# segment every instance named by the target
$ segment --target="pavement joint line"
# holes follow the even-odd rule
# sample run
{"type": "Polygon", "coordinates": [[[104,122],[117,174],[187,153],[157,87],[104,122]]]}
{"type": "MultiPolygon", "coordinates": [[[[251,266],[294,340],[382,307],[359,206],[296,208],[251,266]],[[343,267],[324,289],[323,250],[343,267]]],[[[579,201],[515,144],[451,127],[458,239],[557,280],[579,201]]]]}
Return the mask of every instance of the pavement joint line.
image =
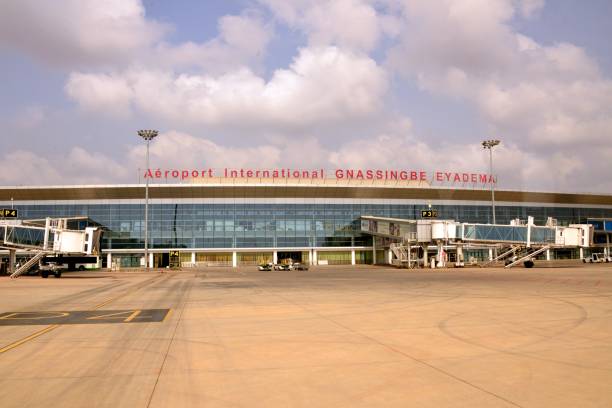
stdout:
{"type": "MultiPolygon", "coordinates": [[[[154,395],[156,390],[167,359],[175,337],[185,308],[188,302],[187,301],[193,287],[194,281],[192,280],[189,286],[184,293],[184,297],[180,306],[179,314],[166,350],[161,365],[160,365],[156,380],[148,400],[147,404],[147,408],[149,408],[153,400],[154,395]]],[[[166,316],[166,319],[170,313],[171,309],[166,316]]]]}
{"type": "MultiPolygon", "coordinates": [[[[63,325],[60,324],[53,324],[45,328],[26,337],[0,348],[0,355],[32,340],[52,331],[57,328],[63,325]]],[[[158,275],[146,281],[143,284],[125,292],[120,295],[103,302],[93,308],[92,310],[96,310],[120,298],[129,294],[137,291],[152,283],[162,275],[158,275]]]]}
{"type": "Polygon", "coordinates": [[[319,317],[329,321],[346,330],[392,351],[420,364],[428,367],[444,375],[496,398],[516,407],[522,408],[522,406],[500,395],[479,386],[467,380],[455,375],[424,360],[413,356],[399,349],[392,345],[387,344],[373,337],[344,325],[330,317],[310,309],[307,307],[283,296],[273,292],[270,292],[289,303],[293,304],[319,317]]]}
{"type": "Polygon", "coordinates": [[[114,301],[120,299],[120,298],[137,291],[143,288],[162,276],[163,275],[158,275],[146,281],[142,284],[134,288],[128,290],[124,292],[119,295],[105,301],[93,307],[92,310],[96,310],[101,308],[114,301]]]}

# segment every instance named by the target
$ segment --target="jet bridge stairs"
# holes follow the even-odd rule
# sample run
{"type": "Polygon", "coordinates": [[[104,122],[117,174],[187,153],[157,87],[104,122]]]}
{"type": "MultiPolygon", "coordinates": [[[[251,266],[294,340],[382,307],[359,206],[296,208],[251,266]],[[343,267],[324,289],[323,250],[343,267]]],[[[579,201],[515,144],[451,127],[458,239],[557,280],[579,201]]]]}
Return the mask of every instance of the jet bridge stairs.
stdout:
{"type": "Polygon", "coordinates": [[[36,220],[0,220],[0,249],[9,250],[10,278],[16,278],[27,272],[47,255],[95,255],[99,253],[99,244],[102,230],[97,227],[88,226],[82,229],[69,228],[69,224],[75,224],[71,221],[87,220],[87,217],[71,217],[69,218],[48,218],[36,220]],[[33,255],[22,265],[15,269],[15,260],[17,251],[31,255],[33,255]]]}
{"type": "Polygon", "coordinates": [[[553,248],[586,248],[592,244],[593,228],[587,224],[578,224],[558,227],[555,219],[549,219],[544,227],[533,224],[533,217],[529,217],[526,223],[520,220],[513,220],[510,225],[494,224],[460,223],[453,220],[415,220],[368,216],[361,216],[361,232],[374,235],[374,248],[377,241],[385,242],[393,255],[391,261],[395,265],[411,268],[419,266],[429,266],[427,255],[433,248],[437,252],[432,266],[445,266],[450,251],[456,261],[454,266],[464,266],[463,249],[490,249],[499,255],[479,266],[490,266],[503,261],[507,269],[522,263],[526,267],[532,267],[537,256],[553,248]]]}

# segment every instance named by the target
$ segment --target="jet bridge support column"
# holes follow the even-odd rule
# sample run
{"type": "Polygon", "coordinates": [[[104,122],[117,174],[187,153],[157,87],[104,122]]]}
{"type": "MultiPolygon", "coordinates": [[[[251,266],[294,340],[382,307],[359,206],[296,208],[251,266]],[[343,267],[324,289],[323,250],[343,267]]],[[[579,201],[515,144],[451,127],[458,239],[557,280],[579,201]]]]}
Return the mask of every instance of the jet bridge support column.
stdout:
{"type": "Polygon", "coordinates": [[[428,258],[427,246],[426,244],[422,246],[423,250],[423,266],[424,268],[428,268],[429,267],[428,258]]]}
{"type": "Polygon", "coordinates": [[[462,267],[464,266],[464,259],[462,246],[463,245],[459,244],[457,246],[456,252],[457,250],[456,257],[456,261],[455,266],[462,267]]]}
{"type": "Polygon", "coordinates": [[[442,241],[438,241],[437,246],[437,267],[444,267],[445,265],[443,257],[443,243],[442,241]]]}
{"type": "Polygon", "coordinates": [[[107,269],[112,269],[112,255],[111,253],[107,253],[107,269]]]}
{"type": "Polygon", "coordinates": [[[377,237],[373,236],[372,244],[373,250],[373,265],[376,265],[377,261],[376,256],[376,238],[377,237]]]}
{"type": "Polygon", "coordinates": [[[408,244],[407,258],[408,264],[407,263],[408,268],[411,268],[411,256],[412,248],[410,244],[408,244]]]}
{"type": "Polygon", "coordinates": [[[43,249],[46,250],[48,249],[49,240],[50,230],[51,221],[50,217],[46,217],[45,224],[45,232],[44,236],[43,249]]]}
{"type": "Polygon", "coordinates": [[[16,250],[12,249],[10,249],[9,252],[9,256],[8,273],[9,275],[14,273],[15,272],[16,264],[16,250]]]}

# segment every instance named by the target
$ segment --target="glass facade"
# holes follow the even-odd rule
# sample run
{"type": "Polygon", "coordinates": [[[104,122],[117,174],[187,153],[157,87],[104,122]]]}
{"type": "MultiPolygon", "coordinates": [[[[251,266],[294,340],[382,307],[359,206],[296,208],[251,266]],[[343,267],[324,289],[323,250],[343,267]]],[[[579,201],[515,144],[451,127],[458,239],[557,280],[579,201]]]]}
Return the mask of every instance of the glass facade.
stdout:
{"type": "MultiPolygon", "coordinates": [[[[372,245],[372,238],[359,232],[359,217],[364,215],[410,219],[420,219],[422,210],[428,209],[427,201],[420,204],[268,204],[206,203],[186,203],[167,204],[151,203],[149,207],[150,248],[161,248],[210,249],[219,248],[297,248],[320,247],[356,247],[372,245]]],[[[109,202],[105,204],[64,204],[16,205],[21,218],[32,218],[86,216],[106,229],[102,245],[102,250],[141,250],[144,246],[144,205],[109,202]]],[[[524,206],[496,206],[496,219],[499,224],[508,224],[512,219],[533,216],[537,225],[544,225],[548,216],[556,218],[559,225],[583,222],[588,218],[612,218],[612,208],[603,208],[524,206]]],[[[432,205],[438,212],[438,218],[474,223],[492,223],[491,205],[432,205]]]]}

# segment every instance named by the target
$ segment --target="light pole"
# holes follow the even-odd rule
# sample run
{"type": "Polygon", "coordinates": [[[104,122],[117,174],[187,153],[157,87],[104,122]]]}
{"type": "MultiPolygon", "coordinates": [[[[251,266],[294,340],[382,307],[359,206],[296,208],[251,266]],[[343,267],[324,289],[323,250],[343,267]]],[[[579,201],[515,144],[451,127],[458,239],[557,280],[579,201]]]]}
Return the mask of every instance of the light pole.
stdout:
{"type": "Polygon", "coordinates": [[[490,161],[491,192],[492,208],[492,216],[493,224],[496,224],[495,203],[494,189],[493,170],[493,166],[492,151],[494,147],[500,144],[500,140],[486,140],[482,142],[483,149],[489,149],[490,161]]]}
{"type": "MultiPolygon", "coordinates": [[[[148,204],[149,194],[148,190],[149,184],[149,180],[145,173],[145,239],[144,243],[145,261],[145,269],[149,268],[148,239],[149,239],[148,228],[148,204]]],[[[149,169],[149,147],[150,141],[158,135],[158,130],[139,130],[138,135],[143,138],[146,142],[146,169],[147,173],[149,169]]]]}

